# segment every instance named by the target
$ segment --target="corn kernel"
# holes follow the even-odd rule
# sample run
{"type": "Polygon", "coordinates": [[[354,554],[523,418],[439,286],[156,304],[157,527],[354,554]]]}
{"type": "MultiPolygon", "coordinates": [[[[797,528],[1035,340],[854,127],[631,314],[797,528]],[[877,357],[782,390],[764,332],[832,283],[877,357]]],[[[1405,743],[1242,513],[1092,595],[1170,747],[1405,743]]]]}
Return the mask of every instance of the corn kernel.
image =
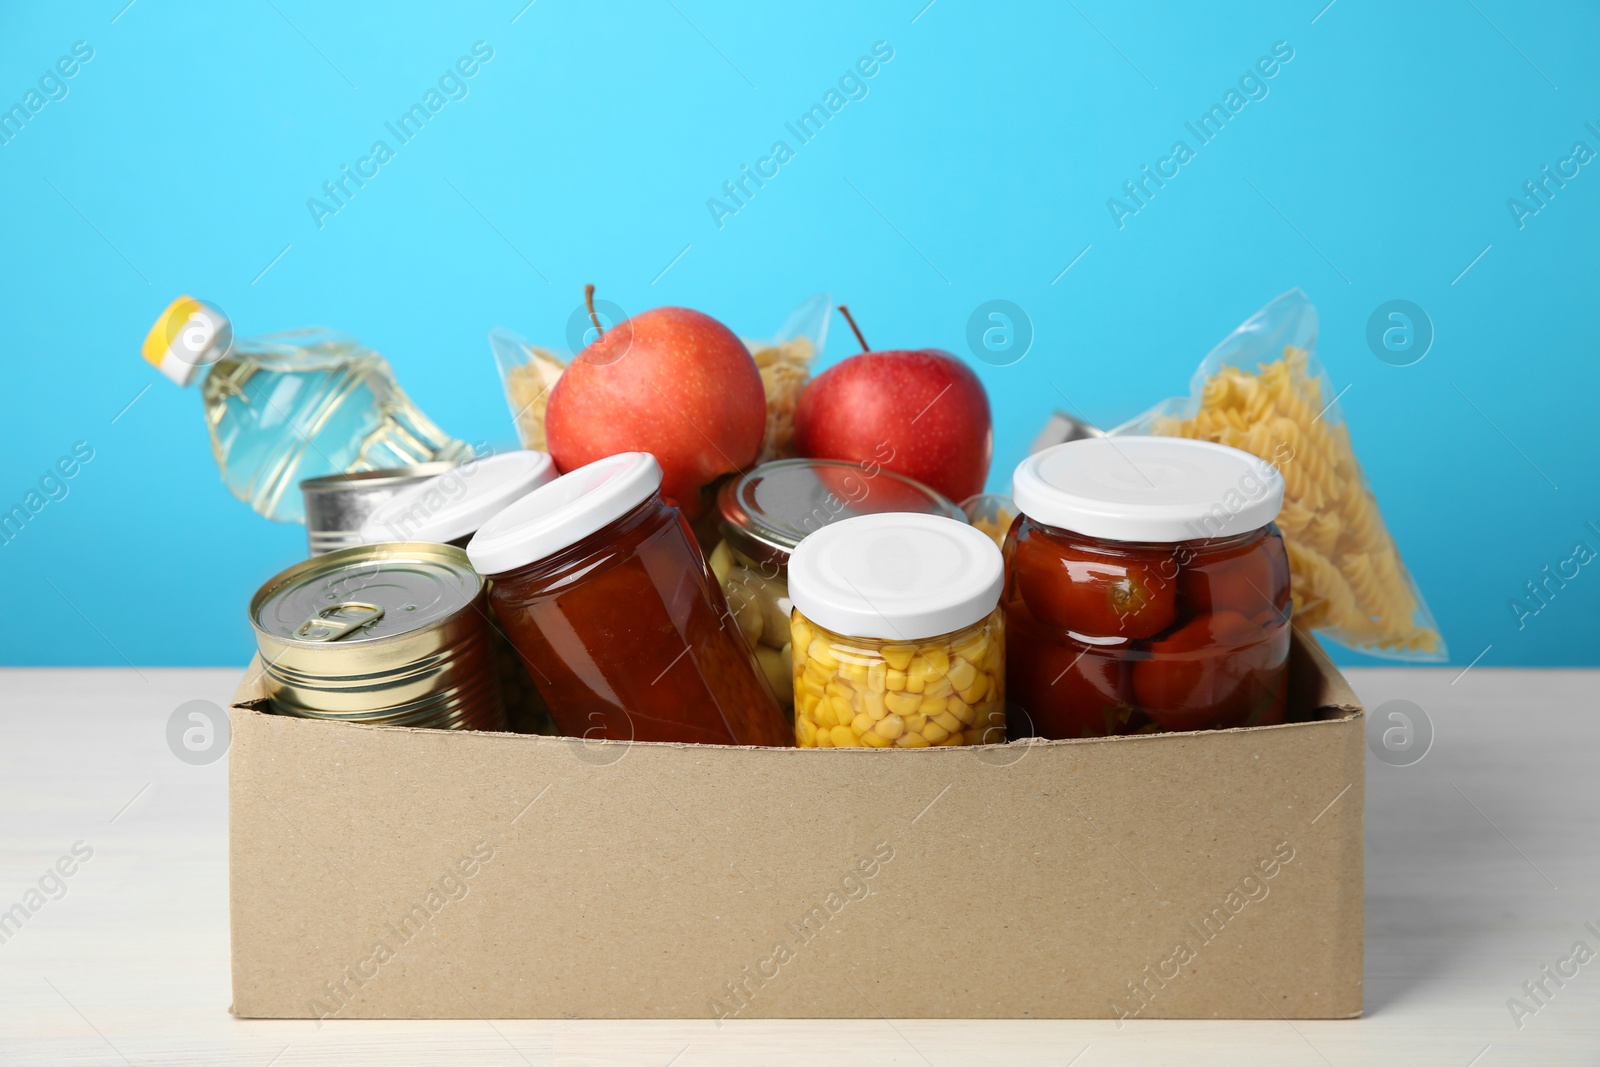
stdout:
{"type": "Polygon", "coordinates": [[[904,715],[917,712],[922,701],[921,697],[915,694],[890,692],[885,694],[885,704],[889,711],[904,715]]]}
{"type": "Polygon", "coordinates": [[[924,696],[916,710],[927,716],[932,717],[944,711],[948,705],[945,697],[936,697],[924,696]]]}
{"type": "Polygon", "coordinates": [[[829,701],[819,704],[814,714],[815,719],[819,727],[826,729],[839,724],[829,701]]]}
{"type": "Polygon", "coordinates": [[[868,667],[864,664],[852,662],[843,662],[840,667],[839,672],[840,676],[847,680],[854,688],[866,688],[868,677],[868,667]]]}
{"type": "Polygon", "coordinates": [[[866,682],[868,690],[877,693],[886,692],[888,667],[886,663],[878,662],[870,666],[867,670],[866,682]]]}
{"type": "Polygon", "coordinates": [[[904,715],[905,727],[908,732],[915,733],[920,733],[926,723],[927,717],[919,713],[905,716],[904,715]]]}
{"type": "Polygon", "coordinates": [[[800,747],[810,747],[814,745],[817,732],[816,726],[809,720],[801,717],[797,722],[797,741],[800,747]]]}
{"type": "Polygon", "coordinates": [[[850,699],[835,696],[828,699],[836,721],[841,724],[850,722],[854,717],[856,711],[850,699]]]}
{"type": "Polygon", "coordinates": [[[947,676],[939,676],[929,682],[924,691],[927,696],[938,697],[949,696],[955,691],[947,676]]]}
{"type": "Polygon", "coordinates": [[[943,675],[947,673],[950,667],[950,661],[948,655],[941,647],[930,647],[923,650],[921,654],[930,672],[930,678],[935,675],[943,675]]]}
{"type": "Polygon", "coordinates": [[[809,647],[814,636],[813,630],[804,619],[797,615],[793,615],[790,622],[791,638],[793,646],[804,653],[809,647]]]}
{"type": "Polygon", "coordinates": [[[935,721],[930,719],[925,724],[921,732],[923,737],[931,744],[937,744],[950,737],[950,732],[935,721]]]}
{"type": "Polygon", "coordinates": [[[834,726],[829,733],[834,747],[838,748],[855,747],[861,747],[860,742],[848,726],[834,726]]]}
{"type": "Polygon", "coordinates": [[[863,734],[872,730],[874,725],[874,721],[864,713],[859,713],[849,723],[851,730],[858,735],[863,734]]]}
{"type": "Polygon", "coordinates": [[[840,665],[829,642],[824,637],[818,636],[813,638],[808,647],[808,656],[815,661],[825,670],[831,672],[836,672],[840,665]]]}
{"type": "Polygon", "coordinates": [[[831,738],[831,733],[829,729],[819,728],[816,734],[814,743],[816,748],[829,748],[834,747],[831,738]]]}
{"type": "Polygon", "coordinates": [[[947,698],[947,713],[951,714],[965,726],[971,726],[977,721],[978,713],[972,706],[955,697],[947,698]]]}
{"type": "Polygon", "coordinates": [[[891,714],[873,725],[872,730],[880,736],[889,740],[893,740],[903,735],[905,731],[905,724],[903,719],[898,715],[891,714]]]}
{"type": "Polygon", "coordinates": [[[884,693],[869,691],[860,694],[862,711],[874,721],[883,719],[888,713],[885,697],[884,693]]]}
{"type": "Polygon", "coordinates": [[[895,740],[894,745],[898,747],[908,748],[929,747],[930,743],[925,736],[919,733],[908,732],[895,740]]]}
{"type": "Polygon", "coordinates": [[[975,675],[974,681],[968,687],[958,687],[958,694],[963,702],[970,705],[975,704],[982,700],[986,692],[988,683],[988,675],[979,673],[975,675]]]}
{"type": "Polygon", "coordinates": [[[906,679],[905,691],[909,693],[921,694],[925,689],[927,682],[926,678],[921,674],[914,670],[907,670],[906,679]]]}
{"type": "Polygon", "coordinates": [[[804,693],[819,698],[823,696],[825,691],[824,684],[817,681],[810,675],[808,667],[808,671],[801,681],[801,687],[804,693]]]}
{"type": "Polygon", "coordinates": [[[959,656],[951,662],[947,675],[948,680],[956,690],[968,689],[979,675],[972,663],[959,656]]]}
{"type": "Polygon", "coordinates": [[[903,671],[907,669],[912,660],[916,650],[913,646],[904,644],[886,644],[880,649],[880,653],[889,666],[895,669],[903,671]]]}
{"type": "Polygon", "coordinates": [[[933,721],[950,733],[961,733],[964,724],[954,715],[947,710],[932,717],[933,721]]]}
{"type": "Polygon", "coordinates": [[[808,692],[802,694],[801,709],[801,714],[808,716],[814,716],[821,699],[818,695],[808,692]]]}
{"type": "Polygon", "coordinates": [[[940,741],[933,743],[934,747],[952,747],[961,745],[963,741],[961,734],[952,734],[940,741]]]}
{"type": "Polygon", "coordinates": [[[953,649],[955,655],[974,664],[979,663],[987,653],[990,643],[984,631],[979,631],[976,635],[963,641],[953,649]]]}
{"type": "Polygon", "coordinates": [[[862,744],[869,747],[880,748],[890,747],[893,742],[872,731],[869,731],[861,735],[862,744]]]}
{"type": "Polygon", "coordinates": [[[889,668],[886,673],[886,690],[896,692],[906,690],[907,678],[904,670],[889,668]]]}

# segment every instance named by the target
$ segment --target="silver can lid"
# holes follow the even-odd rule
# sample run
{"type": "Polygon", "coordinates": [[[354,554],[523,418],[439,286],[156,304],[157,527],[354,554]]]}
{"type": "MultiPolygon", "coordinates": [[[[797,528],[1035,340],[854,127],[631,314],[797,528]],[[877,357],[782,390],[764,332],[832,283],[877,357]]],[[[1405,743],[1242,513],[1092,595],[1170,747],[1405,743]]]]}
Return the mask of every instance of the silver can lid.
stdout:
{"type": "Polygon", "coordinates": [[[929,486],[874,465],[823,459],[798,458],[767,462],[726,483],[718,495],[722,534],[732,547],[754,560],[786,566],[790,554],[804,538],[830,523],[863,515],[890,512],[919,513],[966,521],[962,510],[929,486]]]}
{"type": "Polygon", "coordinates": [[[259,590],[250,605],[251,623],[258,631],[280,641],[299,644],[366,644],[407,635],[433,626],[474,602],[484,584],[460,549],[441,544],[406,542],[358,546],[315,557],[279,573],[259,590]]]}

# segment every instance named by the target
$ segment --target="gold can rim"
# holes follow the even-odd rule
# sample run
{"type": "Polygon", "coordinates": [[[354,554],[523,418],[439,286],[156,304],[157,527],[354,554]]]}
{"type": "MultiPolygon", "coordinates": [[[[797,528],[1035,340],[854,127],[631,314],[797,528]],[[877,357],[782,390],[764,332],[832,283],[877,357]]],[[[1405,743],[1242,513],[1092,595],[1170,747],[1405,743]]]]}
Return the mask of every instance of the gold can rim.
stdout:
{"type": "Polygon", "coordinates": [[[414,639],[419,634],[441,624],[462,611],[470,610],[485,593],[485,580],[472,567],[465,551],[455,546],[423,541],[407,541],[356,545],[309,558],[282,570],[266,581],[251,598],[248,608],[249,622],[259,641],[296,649],[355,647],[376,651],[389,645],[414,639]],[[472,588],[460,605],[443,615],[430,617],[417,625],[397,632],[342,645],[339,640],[311,640],[275,632],[262,624],[261,613],[264,606],[287,587],[306,583],[317,575],[330,575],[356,563],[381,563],[408,559],[446,564],[463,577],[470,577],[472,588]]]}

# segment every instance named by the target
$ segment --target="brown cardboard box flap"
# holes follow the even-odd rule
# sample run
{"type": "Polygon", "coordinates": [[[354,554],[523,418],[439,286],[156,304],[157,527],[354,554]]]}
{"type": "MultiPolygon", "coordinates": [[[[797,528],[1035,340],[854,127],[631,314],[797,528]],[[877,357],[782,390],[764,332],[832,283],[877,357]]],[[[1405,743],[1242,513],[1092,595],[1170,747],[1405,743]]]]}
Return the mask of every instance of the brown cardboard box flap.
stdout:
{"type": "Polygon", "coordinates": [[[1349,1017],[1361,1012],[1363,727],[1357,699],[1313,642],[1296,639],[1292,657],[1293,724],[1249,729],[914,751],[750,749],[369,727],[265,714],[254,663],[235,700],[229,765],[234,1012],[247,1017],[433,1018],[880,1017],[1349,1017]]]}

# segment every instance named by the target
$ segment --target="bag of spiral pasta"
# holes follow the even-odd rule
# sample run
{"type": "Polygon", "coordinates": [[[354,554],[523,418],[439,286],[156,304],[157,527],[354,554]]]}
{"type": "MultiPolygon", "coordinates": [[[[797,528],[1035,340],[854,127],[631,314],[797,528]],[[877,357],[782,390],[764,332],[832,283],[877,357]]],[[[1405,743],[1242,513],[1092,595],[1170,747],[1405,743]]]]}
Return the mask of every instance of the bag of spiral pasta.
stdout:
{"type": "Polygon", "coordinates": [[[1383,521],[1377,503],[1359,465],[1333,391],[1315,353],[1318,316],[1308,297],[1296,288],[1278,297],[1240,326],[1207,355],[1191,380],[1190,395],[1166,401],[1110,433],[1158,434],[1209,440],[1245,450],[1276,465],[1285,479],[1285,501],[1276,523],[1283,535],[1292,573],[1293,624],[1366,654],[1405,660],[1445,660],[1444,642],[1383,521]]]}

